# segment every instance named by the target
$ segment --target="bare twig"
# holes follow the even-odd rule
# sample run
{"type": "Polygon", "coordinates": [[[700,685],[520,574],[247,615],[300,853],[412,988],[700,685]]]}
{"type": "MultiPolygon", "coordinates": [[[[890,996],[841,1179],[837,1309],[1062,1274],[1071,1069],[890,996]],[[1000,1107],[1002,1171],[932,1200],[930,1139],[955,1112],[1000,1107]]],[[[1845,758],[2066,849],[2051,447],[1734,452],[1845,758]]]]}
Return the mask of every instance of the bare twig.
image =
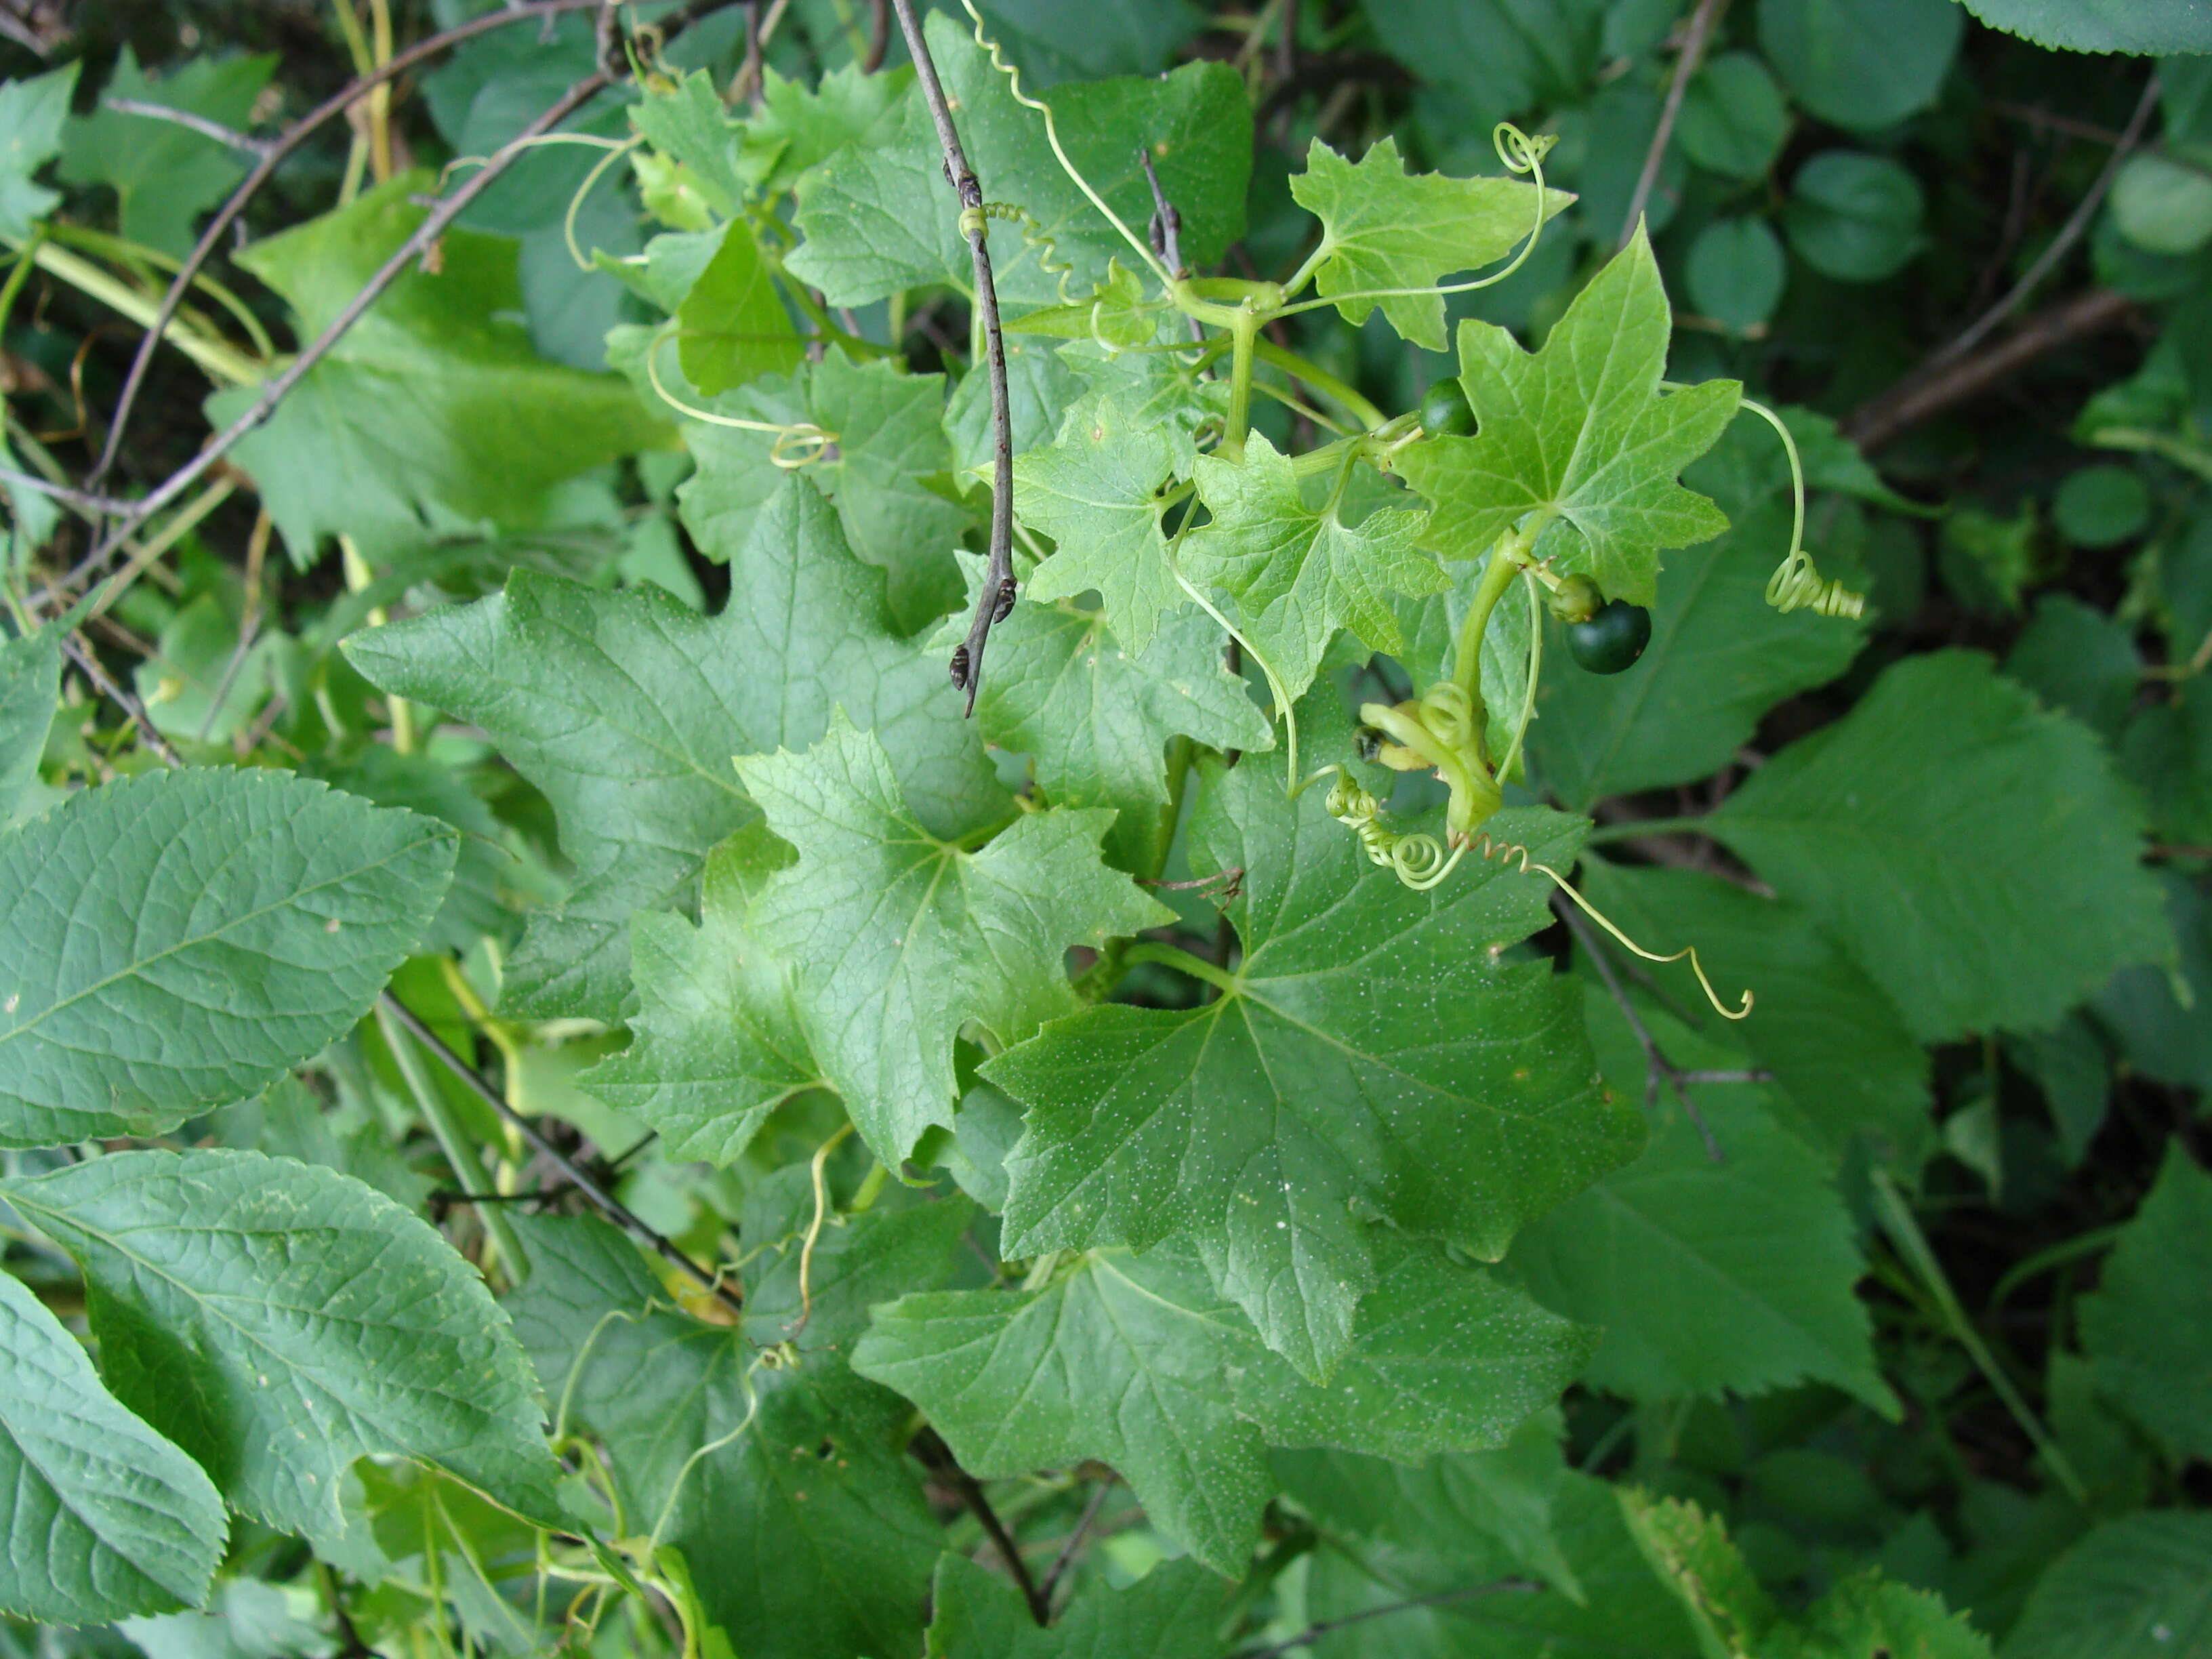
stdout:
{"type": "Polygon", "coordinates": [[[1371,1607],[1310,1626],[1295,1636],[1279,1643],[1239,1650],[1231,1659],[1278,1659],[1297,1649],[1307,1646],[1323,1635],[1364,1621],[1420,1607],[1444,1605],[1492,1594],[1534,1594],[1543,1588],[1538,1583],[1522,1578],[1507,1578],[1487,1584],[1425,1595],[1371,1607]]]}
{"type": "Polygon", "coordinates": [[[742,1297],[713,1273],[629,1209],[554,1145],[532,1120],[515,1111],[498,1089],[448,1047],[420,1018],[388,991],[380,996],[380,1005],[426,1050],[547,1160],[604,1215],[653,1250],[702,1289],[714,1295],[734,1311],[743,1311],[742,1297]]]}
{"type": "Polygon", "coordinates": [[[191,112],[149,101],[110,95],[101,98],[103,106],[119,113],[165,121],[186,129],[228,147],[260,157],[266,157],[274,148],[276,142],[245,133],[191,112]]]}
{"type": "Polygon", "coordinates": [[[993,422],[994,460],[992,518],[985,579],[967,637],[953,653],[950,672],[955,686],[966,693],[966,708],[971,715],[981,679],[983,658],[991,629],[1010,613],[1017,593],[1012,561],[1012,461],[1006,359],[981,185],[968,161],[911,0],[892,0],[943,151],[945,173],[961,205],[961,227],[971,248],[978,305],[983,324],[993,422]]]}
{"type": "Polygon", "coordinates": [[[1111,1476],[1098,1481],[1075,1527],[1040,1583],[1039,1594],[1048,1607],[1055,1588],[1076,1560],[1087,1537],[1116,1483],[1111,1476]]]}
{"type": "Polygon", "coordinates": [[[869,52],[861,67],[863,73],[872,75],[878,71],[883,64],[888,48],[890,23],[889,0],[871,0],[872,19],[872,32],[869,52]]]}
{"type": "Polygon", "coordinates": [[[1553,908],[1589,956],[1608,992],[1613,998],[1645,1057],[1647,1071],[1646,1110],[1656,1105],[1660,1081],[1664,1080],[1700,1136],[1709,1158],[1716,1164],[1725,1162],[1720,1146],[1686,1090],[1692,1074],[1674,1065],[1653,1037],[1614,969],[1601,940],[1574,907],[1559,896],[1553,896],[1553,908]]]}
{"type": "Polygon", "coordinates": [[[175,498],[261,423],[398,279],[436,242],[463,211],[543,134],[550,131],[611,83],[606,71],[598,71],[580,81],[445,198],[317,337],[284,370],[266,383],[251,407],[123,516],[121,522],[70,574],[66,583],[72,587],[103,568],[140,524],[175,498]]]}
{"type": "MultiPolygon", "coordinates": [[[[949,1484],[981,1524],[1022,1595],[1034,1622],[1041,1627],[1049,1623],[1049,1607],[1018,1546],[974,1476],[963,1469],[935,1429],[925,1426],[914,1437],[909,1447],[919,1460],[949,1484]]],[[[903,12],[908,0],[895,0],[903,12]]]]}
{"type": "Polygon", "coordinates": [[[1928,361],[1927,368],[1933,371],[1966,355],[2010,315],[2067,254],[2087,230],[2112,185],[2120,167],[2136,146],[2158,102],[2159,82],[2155,74],[2148,78],[2129,124],[2112,149],[2099,176],[2069,219],[2011,289],[1928,361]]]}
{"type": "Polygon", "coordinates": [[[88,514],[111,514],[126,511],[134,504],[128,501],[57,484],[38,476],[8,467],[0,467],[0,484],[26,489],[52,498],[88,514]]]}
{"type": "Polygon", "coordinates": [[[1655,187],[1688,84],[1700,65],[1713,30],[1729,0],[1699,0],[1691,19],[1655,131],[1617,239],[1617,246],[1625,248],[1632,239],[1655,187]]]}
{"type": "Polygon", "coordinates": [[[90,651],[73,635],[64,635],[60,641],[64,651],[98,690],[121,708],[140,733],[142,739],[169,767],[181,766],[180,757],[153,720],[141,700],[108,676],[90,651]]]}
{"type": "Polygon", "coordinates": [[[595,9],[605,0],[524,0],[481,15],[400,52],[356,80],[278,136],[209,223],[175,276],[131,364],[98,460],[85,480],[88,487],[96,486],[113,465],[153,355],[198,276],[249,202],[281,164],[326,122],[342,114],[374,89],[453,46],[509,24],[534,18],[550,20],[559,13],[595,9]]]}
{"type": "Polygon", "coordinates": [[[2133,302],[2124,294],[2111,289],[2094,289],[2035,313],[2004,338],[1980,351],[1948,362],[1937,369],[1917,371],[1859,406],[1844,423],[1843,433],[1865,453],[1878,450],[1911,427],[1985,392],[2039,356],[2123,322],[2134,313],[2133,302]]]}

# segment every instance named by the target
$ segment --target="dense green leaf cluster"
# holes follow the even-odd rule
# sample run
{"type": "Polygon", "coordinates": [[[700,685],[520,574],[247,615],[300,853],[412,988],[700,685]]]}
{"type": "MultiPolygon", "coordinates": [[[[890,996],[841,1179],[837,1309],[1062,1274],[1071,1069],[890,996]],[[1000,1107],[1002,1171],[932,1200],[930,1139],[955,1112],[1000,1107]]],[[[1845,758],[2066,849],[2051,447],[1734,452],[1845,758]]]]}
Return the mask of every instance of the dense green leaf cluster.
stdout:
{"type": "Polygon", "coordinates": [[[33,6],[0,43],[0,1653],[567,1654],[783,1658],[1970,1659],[2212,1655],[2212,54],[2188,0],[1371,1],[738,6],[336,0],[292,38],[212,0],[63,40],[33,6]],[[330,127],[285,128],[348,73],[378,80],[330,127]],[[264,157],[245,218],[195,252],[210,215],[264,157]]]}

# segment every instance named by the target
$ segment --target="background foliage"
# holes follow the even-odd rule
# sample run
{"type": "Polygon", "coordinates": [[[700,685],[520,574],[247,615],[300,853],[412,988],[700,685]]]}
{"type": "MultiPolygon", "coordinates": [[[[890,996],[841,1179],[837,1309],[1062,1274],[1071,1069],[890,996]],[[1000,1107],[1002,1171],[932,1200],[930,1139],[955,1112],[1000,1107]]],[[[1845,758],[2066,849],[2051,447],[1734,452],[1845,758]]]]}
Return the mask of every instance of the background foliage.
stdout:
{"type": "Polygon", "coordinates": [[[991,0],[927,19],[930,51],[989,201],[1023,598],[992,635],[973,715],[945,681],[986,584],[993,413],[974,275],[939,138],[884,4],[0,0],[0,1653],[186,1655],[2212,1656],[2212,45],[2190,0],[991,0]],[[1310,769],[1333,763],[1386,798],[1395,823],[1442,823],[1444,792],[1355,758],[1359,705],[1408,698],[1451,677],[1476,560],[1526,528],[1530,556],[1652,612],[1642,660],[1583,673],[1528,586],[1496,612],[1470,684],[1498,717],[1529,688],[1527,749],[1480,855],[1417,892],[1375,866],[1310,769]],[[1778,406],[1809,486],[1806,535],[1825,574],[1865,593],[1863,615],[1773,610],[1768,574],[1791,541],[1790,471],[1739,402],[1778,406]],[[1534,864],[1575,879],[1622,933],[1665,950],[1690,943],[1747,1020],[1716,1018],[1687,960],[1637,958],[1569,907],[1534,864]],[[1318,298],[1249,331],[1258,369],[1193,340],[1231,333],[1248,286],[1311,277],[1318,298]],[[1549,140],[1547,200],[1502,170],[1492,128],[1549,140]],[[1414,409],[1462,375],[1475,430],[1422,436],[1414,409]],[[167,316],[163,292],[226,199],[244,203],[167,316]],[[1440,295],[1539,238],[1496,284],[1440,295]],[[1215,286],[1160,292],[1164,253],[1215,286]]]}

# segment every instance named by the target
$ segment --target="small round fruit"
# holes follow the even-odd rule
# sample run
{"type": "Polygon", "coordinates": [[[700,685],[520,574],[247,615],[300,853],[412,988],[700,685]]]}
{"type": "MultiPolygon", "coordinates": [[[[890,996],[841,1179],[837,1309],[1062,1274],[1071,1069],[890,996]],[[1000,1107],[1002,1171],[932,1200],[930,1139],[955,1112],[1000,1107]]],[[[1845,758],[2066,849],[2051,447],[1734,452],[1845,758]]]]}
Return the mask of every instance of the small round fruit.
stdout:
{"type": "Polygon", "coordinates": [[[1616,599],[1607,602],[1588,621],[1570,625],[1567,630],[1570,653],[1582,667],[1595,673],[1609,674],[1623,672],[1639,660],[1650,639],[1651,622],[1649,610],[1616,599]]]}
{"type": "Polygon", "coordinates": [[[1550,597],[1550,607],[1554,616],[1567,624],[1587,623],[1601,610],[1605,604],[1604,595],[1594,580],[1586,574],[1577,573],[1563,578],[1550,597]]]}
{"type": "Polygon", "coordinates": [[[1424,396],[1420,409],[1420,422],[1425,434],[1469,436],[1477,428],[1471,407],[1458,378],[1447,378],[1432,384],[1424,396]]]}

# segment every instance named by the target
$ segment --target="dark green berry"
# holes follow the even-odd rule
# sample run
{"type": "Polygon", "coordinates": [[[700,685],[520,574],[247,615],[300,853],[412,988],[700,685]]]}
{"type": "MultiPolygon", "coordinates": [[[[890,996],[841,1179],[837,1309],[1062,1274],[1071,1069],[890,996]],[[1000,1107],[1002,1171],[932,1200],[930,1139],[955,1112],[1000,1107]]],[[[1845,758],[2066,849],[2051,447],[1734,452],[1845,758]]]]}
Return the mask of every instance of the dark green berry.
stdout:
{"type": "Polygon", "coordinates": [[[1582,667],[1595,673],[1609,674],[1623,672],[1640,659],[1652,633],[1650,611],[1617,599],[1608,601],[1587,621],[1569,625],[1567,631],[1570,653],[1582,667]]]}
{"type": "Polygon", "coordinates": [[[1471,435],[1475,430],[1475,419],[1459,379],[1449,378],[1434,383],[1424,396],[1420,409],[1420,421],[1425,432],[1431,435],[1471,435]]]}

